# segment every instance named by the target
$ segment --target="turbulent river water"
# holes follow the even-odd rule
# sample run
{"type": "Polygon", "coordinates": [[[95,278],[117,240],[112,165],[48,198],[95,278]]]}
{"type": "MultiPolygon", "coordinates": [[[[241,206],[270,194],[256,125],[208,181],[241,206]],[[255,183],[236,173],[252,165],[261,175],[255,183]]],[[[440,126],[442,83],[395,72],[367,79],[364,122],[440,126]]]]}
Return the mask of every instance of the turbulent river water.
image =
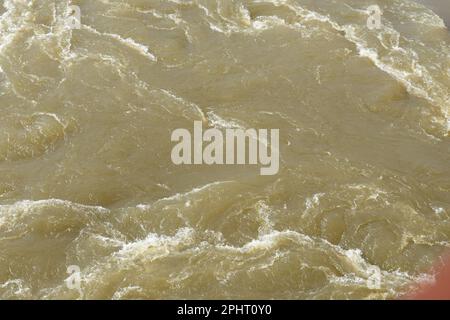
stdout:
{"type": "Polygon", "coordinates": [[[433,281],[432,268],[450,248],[450,36],[443,19],[422,4],[406,0],[2,0],[0,10],[0,297],[6,299],[124,299],[187,298],[386,299],[399,297],[421,281],[433,281]],[[276,176],[260,176],[258,166],[173,165],[171,134],[175,128],[191,128],[197,119],[210,128],[280,128],[280,170],[276,176]],[[368,28],[368,6],[377,5],[383,10],[380,29],[368,28]],[[66,23],[70,4],[81,8],[81,29],[70,29],[66,23]],[[79,291],[68,285],[68,266],[79,266],[79,291]],[[374,273],[379,278],[378,286],[367,286],[374,273]]]}

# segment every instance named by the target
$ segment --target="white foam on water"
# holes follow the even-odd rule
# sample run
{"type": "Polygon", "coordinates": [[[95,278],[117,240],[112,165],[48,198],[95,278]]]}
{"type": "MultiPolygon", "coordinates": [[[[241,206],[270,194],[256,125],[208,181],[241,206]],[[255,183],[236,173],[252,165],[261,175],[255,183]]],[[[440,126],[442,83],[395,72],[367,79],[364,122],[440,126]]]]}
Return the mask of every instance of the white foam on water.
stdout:
{"type": "MultiPolygon", "coordinates": [[[[350,25],[340,25],[330,17],[296,6],[291,6],[296,11],[298,15],[302,16],[307,20],[320,21],[328,24],[338,31],[344,32],[345,38],[355,45],[360,56],[370,59],[379,69],[385,72],[404,85],[409,93],[425,99],[433,105],[439,107],[447,118],[448,124],[448,128],[450,131],[450,115],[449,110],[450,94],[444,85],[440,83],[431,75],[427,69],[418,62],[417,55],[412,49],[406,50],[398,46],[399,42],[400,34],[386,23],[382,25],[383,30],[377,34],[380,41],[381,32],[397,36],[397,41],[389,48],[392,52],[401,53],[401,57],[407,60],[412,67],[411,71],[402,70],[395,67],[393,63],[385,59],[380,58],[379,54],[375,48],[368,44],[366,40],[358,35],[358,29],[365,30],[366,26],[350,25]],[[423,80],[423,84],[417,83],[414,78],[423,80]]],[[[445,28],[442,19],[435,15],[431,21],[441,21],[436,26],[445,28]]],[[[431,26],[435,25],[429,23],[430,19],[425,20],[431,26]]],[[[381,45],[387,48],[381,40],[381,45]]],[[[365,32],[360,33],[365,34],[365,32]]]]}
{"type": "Polygon", "coordinates": [[[244,129],[244,127],[235,121],[233,120],[227,120],[222,117],[218,115],[213,111],[208,111],[207,114],[208,123],[213,127],[221,129],[244,129]]]}
{"type": "Polygon", "coordinates": [[[50,207],[59,207],[82,211],[90,211],[97,212],[102,214],[106,214],[110,212],[110,210],[100,206],[90,206],[72,202],[67,200],[55,199],[46,199],[42,200],[22,200],[12,204],[0,205],[0,226],[6,225],[6,224],[14,226],[14,222],[15,222],[18,215],[34,214],[37,209],[42,209],[50,207]]]}
{"type": "Polygon", "coordinates": [[[324,195],[325,197],[325,193],[317,193],[310,197],[306,198],[305,203],[306,209],[307,211],[312,209],[320,204],[320,197],[321,199],[324,195]]]}
{"type": "MultiPolygon", "coordinates": [[[[264,234],[240,247],[236,247],[228,245],[218,245],[216,249],[229,251],[244,254],[255,254],[260,251],[268,251],[277,252],[276,248],[281,241],[290,240],[301,246],[306,246],[313,250],[325,250],[336,255],[341,258],[344,263],[345,260],[350,268],[343,266],[346,270],[345,275],[336,275],[332,274],[328,277],[330,282],[342,285],[353,285],[358,284],[367,288],[367,282],[372,274],[372,270],[376,269],[380,270],[381,289],[386,288],[391,288],[388,290],[393,290],[399,286],[404,285],[433,281],[434,276],[427,274],[411,275],[406,272],[381,270],[378,266],[368,263],[364,258],[361,250],[357,249],[344,249],[337,245],[332,244],[325,239],[312,237],[303,234],[298,232],[289,230],[279,231],[273,230],[271,233],[264,234]]],[[[395,292],[390,293],[395,294],[395,292]]]]}
{"type": "MultiPolygon", "coordinates": [[[[160,93],[161,92],[172,99],[188,107],[198,113],[202,120],[202,121],[206,121],[206,117],[201,107],[194,103],[186,100],[183,98],[178,96],[174,93],[169,90],[165,89],[160,89],[160,93]]],[[[171,113],[170,111],[166,109],[169,113],[171,113]]]]}
{"type": "Polygon", "coordinates": [[[12,279],[0,284],[0,296],[4,299],[8,299],[20,297],[21,298],[31,298],[32,296],[32,289],[28,286],[26,285],[24,280],[22,279],[12,279]]]}
{"type": "Polygon", "coordinates": [[[26,1],[22,0],[4,0],[3,5],[6,10],[0,17],[0,53],[2,53],[5,48],[14,40],[18,33],[25,29],[29,21],[32,17],[32,11],[27,9],[31,4],[26,1]]]}
{"type": "Polygon", "coordinates": [[[160,199],[156,202],[164,201],[179,200],[185,198],[187,198],[193,195],[210,189],[213,187],[221,185],[230,183],[234,183],[234,181],[217,181],[215,182],[209,183],[203,186],[197,187],[185,193],[178,193],[172,196],[165,198],[160,199]]]}
{"type": "Polygon", "coordinates": [[[130,286],[125,287],[121,288],[115,292],[112,298],[114,300],[119,300],[127,297],[127,295],[132,294],[138,294],[143,293],[143,289],[139,286],[130,285],[130,286]]]}
{"type": "Polygon", "coordinates": [[[193,196],[202,192],[211,190],[215,187],[220,186],[226,184],[234,183],[236,181],[216,181],[202,186],[196,187],[184,193],[177,193],[173,195],[156,200],[153,204],[138,204],[136,207],[141,210],[145,211],[157,205],[163,204],[167,202],[179,202],[181,201],[185,203],[185,207],[188,207],[192,205],[192,201],[188,199],[193,196]]]}
{"type": "Polygon", "coordinates": [[[271,207],[264,201],[261,200],[256,203],[256,207],[258,214],[259,217],[261,221],[261,224],[258,230],[260,236],[261,235],[270,234],[274,229],[274,223],[271,219],[272,211],[271,207]]]}
{"type": "Polygon", "coordinates": [[[44,207],[59,206],[80,209],[86,209],[98,211],[102,213],[108,213],[110,210],[100,206],[93,206],[81,204],[73,202],[67,200],[57,199],[53,199],[33,200],[22,200],[17,202],[13,204],[0,205],[0,213],[4,210],[20,210],[27,211],[31,209],[44,207]]]}
{"type": "Polygon", "coordinates": [[[100,36],[104,36],[109,37],[118,41],[122,44],[136,51],[147,58],[151,61],[153,62],[157,62],[158,60],[156,56],[152,53],[148,47],[140,43],[129,37],[128,38],[124,38],[117,34],[104,32],[101,32],[97,30],[93,27],[83,24],[82,29],[88,30],[88,31],[100,36]]]}
{"type": "MultiPolygon", "coordinates": [[[[386,23],[382,25],[383,30],[378,31],[379,44],[398,56],[412,66],[411,70],[404,70],[397,68],[394,64],[396,60],[385,59],[380,56],[376,48],[368,43],[361,35],[365,35],[365,25],[341,25],[330,17],[305,8],[286,0],[261,0],[254,3],[271,3],[277,6],[285,6],[300,17],[303,21],[290,24],[283,19],[277,16],[259,17],[255,20],[251,20],[248,10],[243,7],[239,10],[240,16],[235,18],[242,23],[227,18],[225,24],[219,22],[207,10],[208,22],[212,30],[223,33],[229,36],[234,33],[244,33],[256,35],[266,30],[281,26],[290,28],[301,32],[303,36],[308,36],[304,31],[306,23],[313,21],[326,23],[336,30],[343,33],[346,39],[355,45],[360,56],[371,60],[377,68],[385,72],[404,85],[409,93],[424,99],[441,109],[447,120],[446,126],[450,131],[450,94],[448,88],[438,82],[424,66],[420,64],[416,53],[410,49],[405,49],[399,46],[400,34],[386,23]],[[380,34],[389,34],[397,37],[397,41],[387,48],[380,34]],[[419,83],[416,79],[420,79],[419,83]]],[[[445,28],[445,24],[440,17],[422,7],[421,13],[418,17],[418,23],[424,23],[429,27],[445,28]]],[[[369,13],[365,10],[351,9],[365,16],[369,13]]],[[[316,30],[310,26],[311,29],[316,30]]]]}
{"type": "Polygon", "coordinates": [[[152,248],[158,251],[152,254],[152,257],[158,257],[165,256],[171,253],[174,249],[180,245],[186,245],[192,243],[194,238],[195,230],[187,227],[178,230],[174,236],[160,235],[153,233],[148,234],[145,239],[124,244],[123,246],[114,256],[120,259],[134,259],[141,255],[148,257],[148,250],[152,248]]]}

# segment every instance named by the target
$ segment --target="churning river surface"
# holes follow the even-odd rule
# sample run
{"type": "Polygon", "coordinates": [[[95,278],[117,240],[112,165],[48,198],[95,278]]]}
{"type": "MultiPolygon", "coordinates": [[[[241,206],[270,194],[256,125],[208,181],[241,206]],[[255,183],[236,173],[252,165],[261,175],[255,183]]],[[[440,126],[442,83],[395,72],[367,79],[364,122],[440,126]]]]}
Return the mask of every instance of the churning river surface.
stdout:
{"type": "Polygon", "coordinates": [[[431,268],[450,247],[450,34],[443,19],[421,3],[406,0],[2,0],[0,12],[0,299],[100,298],[105,299],[201,298],[386,299],[399,297],[422,281],[432,281],[431,268]],[[192,128],[194,121],[203,121],[205,128],[280,128],[280,170],[276,176],[260,176],[258,166],[175,166],[171,160],[171,134],[175,128],[192,128]],[[368,29],[368,6],[377,5],[383,10],[381,29],[368,29]],[[66,23],[70,4],[81,7],[81,29],[70,29],[66,23]],[[67,286],[68,266],[79,266],[80,291],[67,286]],[[379,286],[367,286],[375,271],[380,270],[379,286]]]}

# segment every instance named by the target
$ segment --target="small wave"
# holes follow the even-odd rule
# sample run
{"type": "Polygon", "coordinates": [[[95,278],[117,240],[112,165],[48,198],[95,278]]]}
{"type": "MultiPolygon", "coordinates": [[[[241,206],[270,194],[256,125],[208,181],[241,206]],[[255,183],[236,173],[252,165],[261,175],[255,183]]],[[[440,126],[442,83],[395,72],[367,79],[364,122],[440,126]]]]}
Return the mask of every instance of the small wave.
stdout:
{"type": "Polygon", "coordinates": [[[97,30],[93,27],[83,24],[82,28],[88,31],[100,36],[104,36],[112,38],[118,41],[128,47],[136,51],[142,55],[146,57],[151,61],[153,62],[157,62],[158,60],[156,56],[152,53],[151,53],[149,48],[148,47],[144,45],[139,43],[133,39],[131,38],[124,38],[117,34],[102,32],[101,32],[97,30]]]}

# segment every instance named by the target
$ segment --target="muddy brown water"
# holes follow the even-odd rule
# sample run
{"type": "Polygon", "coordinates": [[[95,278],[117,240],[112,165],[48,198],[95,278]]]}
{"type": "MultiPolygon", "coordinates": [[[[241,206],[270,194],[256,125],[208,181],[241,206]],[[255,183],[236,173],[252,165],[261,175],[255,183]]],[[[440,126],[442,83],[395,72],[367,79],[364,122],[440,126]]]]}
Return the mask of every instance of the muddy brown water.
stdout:
{"type": "MultiPolygon", "coordinates": [[[[267,1],[245,0],[123,0],[97,1],[3,0],[0,21],[0,297],[6,299],[98,298],[107,299],[199,298],[382,299],[398,297],[420,281],[431,281],[430,268],[450,246],[450,108],[450,36],[434,2],[427,7],[409,0],[293,0],[267,1]],[[171,134],[175,128],[191,128],[196,120],[211,128],[280,128],[280,171],[275,176],[260,176],[258,166],[175,166],[171,161],[171,134]],[[366,8],[376,3],[383,11],[380,29],[368,29],[366,8]],[[69,4],[81,8],[81,29],[70,29],[65,25],[69,4]],[[78,266],[81,293],[66,283],[68,266],[78,266]],[[379,270],[378,287],[367,285],[379,270]]],[[[447,2],[439,1],[443,19],[449,15],[447,2]]]]}

